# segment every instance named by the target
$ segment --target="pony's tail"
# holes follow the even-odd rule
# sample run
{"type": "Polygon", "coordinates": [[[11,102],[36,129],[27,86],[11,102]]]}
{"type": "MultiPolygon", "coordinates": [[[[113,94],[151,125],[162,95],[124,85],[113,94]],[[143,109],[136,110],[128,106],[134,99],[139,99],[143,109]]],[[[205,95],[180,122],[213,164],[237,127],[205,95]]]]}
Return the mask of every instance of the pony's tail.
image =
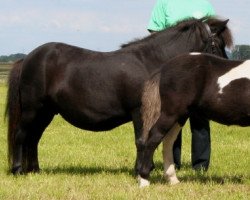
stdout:
{"type": "Polygon", "coordinates": [[[20,86],[20,78],[23,62],[24,59],[21,59],[14,63],[9,75],[8,86],[7,101],[5,113],[5,117],[8,117],[8,133],[7,137],[8,145],[8,154],[7,152],[9,168],[11,168],[13,160],[13,153],[15,137],[17,130],[17,128],[21,118],[21,110],[19,84],[20,86]]]}
{"type": "Polygon", "coordinates": [[[156,72],[144,85],[142,96],[142,107],[141,111],[142,115],[143,125],[141,138],[143,142],[147,141],[150,129],[151,129],[158,119],[160,115],[161,107],[161,102],[159,90],[160,76],[160,72],[156,72]]]}

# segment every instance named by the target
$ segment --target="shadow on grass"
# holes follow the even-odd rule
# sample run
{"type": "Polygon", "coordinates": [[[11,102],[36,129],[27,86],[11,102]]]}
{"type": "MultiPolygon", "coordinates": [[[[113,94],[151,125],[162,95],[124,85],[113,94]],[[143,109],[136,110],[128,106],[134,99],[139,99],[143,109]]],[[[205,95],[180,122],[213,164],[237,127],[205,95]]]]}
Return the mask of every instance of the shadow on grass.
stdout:
{"type": "Polygon", "coordinates": [[[42,169],[43,174],[44,173],[53,174],[63,174],[82,175],[91,175],[104,173],[115,174],[119,174],[124,173],[134,176],[134,172],[133,168],[124,167],[120,168],[113,168],[104,166],[102,167],[95,167],[77,166],[64,166],[62,167],[48,168],[42,169]]]}
{"type": "MultiPolygon", "coordinates": [[[[246,180],[246,175],[210,175],[204,171],[191,171],[190,168],[191,168],[190,164],[184,163],[179,171],[177,169],[177,173],[179,180],[183,183],[195,183],[206,184],[213,183],[222,185],[226,183],[240,184],[244,184],[244,180],[246,180]],[[188,172],[184,174],[180,173],[184,170],[188,172]],[[180,172],[179,174],[178,176],[178,171],[180,172]]],[[[43,173],[52,174],[61,174],[84,175],[90,175],[106,173],[111,174],[120,174],[124,173],[129,175],[135,177],[134,169],[133,167],[129,168],[130,167],[115,168],[104,166],[100,167],[96,166],[97,167],[75,166],[62,166],[64,167],[46,168],[42,170],[43,173]]],[[[165,180],[162,175],[163,169],[161,162],[155,162],[156,169],[161,173],[151,173],[150,181],[154,184],[160,183],[161,184],[167,184],[165,180]]]]}
{"type": "MultiPolygon", "coordinates": [[[[226,183],[240,184],[244,184],[245,180],[250,178],[250,177],[245,177],[247,176],[241,174],[237,175],[225,175],[218,175],[210,174],[205,171],[199,170],[201,171],[195,171],[190,169],[192,168],[190,164],[191,163],[183,163],[180,170],[177,170],[177,175],[179,179],[182,183],[195,183],[206,184],[213,183],[222,185],[226,183]],[[184,171],[188,172],[184,174],[181,173],[184,171]]],[[[151,178],[150,179],[151,183],[155,183],[167,184],[166,179],[162,176],[162,172],[161,174],[157,173],[159,174],[152,174],[151,178]]],[[[163,173],[163,171],[162,162],[161,164],[160,162],[155,164],[157,169],[161,169],[163,173]]]]}
{"type": "Polygon", "coordinates": [[[226,183],[240,184],[244,184],[244,179],[245,181],[246,177],[242,175],[220,175],[222,176],[214,175],[208,175],[204,174],[200,175],[198,172],[197,174],[188,176],[189,175],[181,176],[180,175],[180,180],[183,182],[198,182],[202,184],[214,183],[222,185],[226,183]]]}

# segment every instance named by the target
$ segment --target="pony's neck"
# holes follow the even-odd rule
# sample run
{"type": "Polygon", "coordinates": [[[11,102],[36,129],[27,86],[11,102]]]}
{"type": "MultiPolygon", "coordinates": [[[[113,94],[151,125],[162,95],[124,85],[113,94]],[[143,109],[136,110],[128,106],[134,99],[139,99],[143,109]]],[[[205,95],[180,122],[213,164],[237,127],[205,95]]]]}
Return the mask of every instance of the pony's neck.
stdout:
{"type": "Polygon", "coordinates": [[[195,38],[195,34],[190,34],[189,32],[183,33],[179,33],[179,34],[171,30],[166,32],[155,33],[155,35],[150,36],[150,37],[147,43],[141,44],[137,49],[137,54],[141,56],[139,58],[144,59],[144,63],[146,63],[146,67],[149,71],[153,71],[156,69],[161,67],[161,64],[174,57],[180,54],[189,52],[193,50],[199,51],[199,48],[194,46],[198,44],[196,44],[195,38]]]}

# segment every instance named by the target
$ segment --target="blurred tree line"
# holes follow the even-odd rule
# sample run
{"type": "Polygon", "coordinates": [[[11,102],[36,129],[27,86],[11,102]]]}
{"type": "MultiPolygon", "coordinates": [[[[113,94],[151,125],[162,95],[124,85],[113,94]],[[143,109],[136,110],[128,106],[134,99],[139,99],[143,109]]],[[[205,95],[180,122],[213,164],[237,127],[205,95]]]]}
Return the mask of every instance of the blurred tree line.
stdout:
{"type": "Polygon", "coordinates": [[[8,55],[4,55],[0,56],[0,62],[14,62],[20,59],[25,57],[27,55],[20,53],[16,53],[18,54],[13,54],[6,56],[8,55]]]}
{"type": "Polygon", "coordinates": [[[232,53],[232,58],[238,60],[243,60],[250,59],[250,45],[236,45],[233,50],[232,53]]]}

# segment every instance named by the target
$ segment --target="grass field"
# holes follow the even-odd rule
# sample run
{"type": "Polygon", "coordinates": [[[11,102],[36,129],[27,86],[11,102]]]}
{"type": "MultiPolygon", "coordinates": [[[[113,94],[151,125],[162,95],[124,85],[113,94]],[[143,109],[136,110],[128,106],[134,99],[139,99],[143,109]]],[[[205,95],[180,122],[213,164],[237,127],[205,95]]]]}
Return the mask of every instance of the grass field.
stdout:
{"type": "Polygon", "coordinates": [[[18,176],[7,175],[6,146],[6,123],[3,123],[3,117],[6,94],[6,88],[4,84],[0,84],[0,111],[1,115],[0,138],[0,199],[15,200],[33,200],[40,199],[44,200],[95,199],[132,199],[206,199],[223,199],[227,200],[234,199],[250,199],[250,139],[249,134],[250,128],[228,127],[211,122],[212,134],[212,151],[211,164],[208,172],[204,172],[196,173],[190,169],[190,137],[189,126],[186,124],[183,134],[183,168],[177,172],[181,182],[179,185],[173,186],[168,185],[162,178],[162,169],[161,147],[158,148],[155,155],[156,169],[151,175],[151,186],[147,188],[139,189],[135,178],[133,175],[133,169],[135,157],[135,149],[133,131],[131,123],[126,124],[109,132],[94,133],[80,130],[63,121],[60,116],[56,116],[52,123],[46,130],[39,145],[39,154],[41,173],[18,176]]]}
{"type": "Polygon", "coordinates": [[[0,61],[0,84],[3,83],[5,83],[7,79],[8,73],[9,75],[9,71],[10,69],[12,64],[10,63],[1,63],[0,61]]]}

